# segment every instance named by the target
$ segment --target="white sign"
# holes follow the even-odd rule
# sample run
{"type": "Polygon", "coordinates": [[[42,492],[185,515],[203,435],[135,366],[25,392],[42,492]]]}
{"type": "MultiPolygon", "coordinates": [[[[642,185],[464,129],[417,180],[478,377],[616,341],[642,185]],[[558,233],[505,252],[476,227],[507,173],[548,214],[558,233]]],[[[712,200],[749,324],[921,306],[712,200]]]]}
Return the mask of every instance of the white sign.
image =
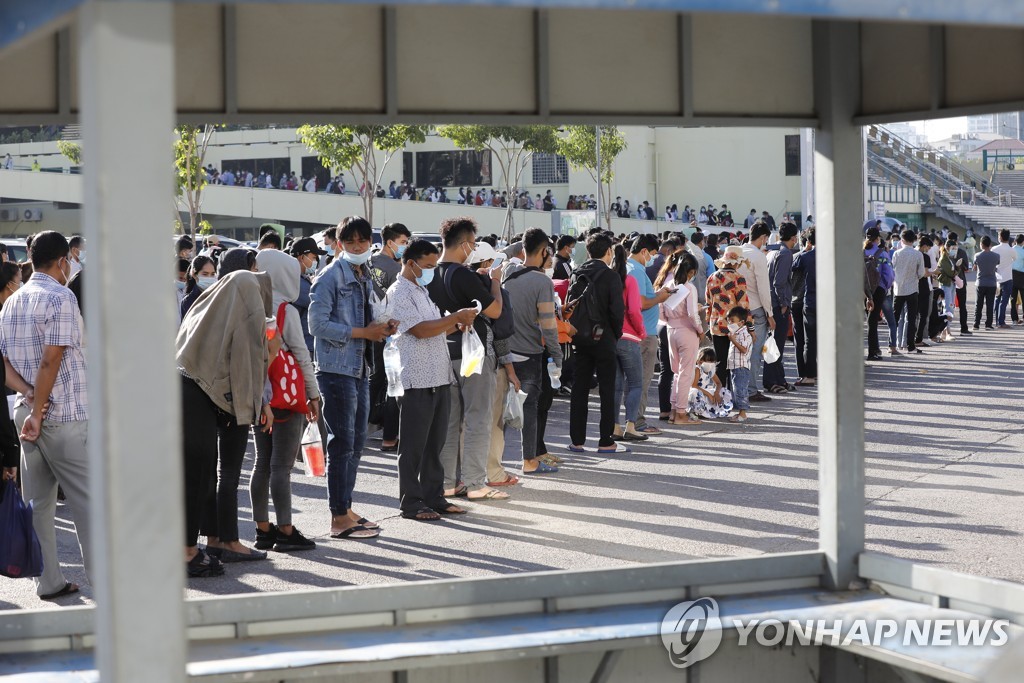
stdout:
{"type": "Polygon", "coordinates": [[[885,202],[879,201],[873,202],[874,214],[875,219],[882,219],[886,217],[886,207],[885,202]]]}

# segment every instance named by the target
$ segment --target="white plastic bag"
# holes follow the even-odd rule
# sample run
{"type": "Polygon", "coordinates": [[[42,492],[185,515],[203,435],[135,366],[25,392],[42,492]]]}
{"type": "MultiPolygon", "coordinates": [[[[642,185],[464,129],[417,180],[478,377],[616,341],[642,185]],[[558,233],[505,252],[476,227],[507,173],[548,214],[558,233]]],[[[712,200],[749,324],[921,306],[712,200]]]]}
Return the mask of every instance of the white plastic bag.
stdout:
{"type": "MultiPolygon", "coordinates": [[[[301,445],[303,456],[303,461],[307,476],[320,477],[326,477],[326,463],[324,450],[317,423],[313,422],[308,424],[302,436],[301,445]]],[[[297,415],[290,419],[299,419],[297,415]]]]}
{"type": "Polygon", "coordinates": [[[375,290],[371,287],[368,297],[371,309],[371,315],[374,322],[385,322],[390,319],[393,306],[387,293],[382,297],[378,297],[375,290]]]}
{"type": "Polygon", "coordinates": [[[485,356],[485,348],[476,331],[471,327],[463,333],[462,346],[462,356],[460,374],[464,377],[469,377],[475,374],[481,374],[483,360],[485,356]]]}
{"type": "Polygon", "coordinates": [[[763,359],[766,364],[770,364],[778,361],[781,356],[780,352],[773,336],[768,336],[762,348],[763,359]]]}
{"type": "Polygon", "coordinates": [[[521,390],[517,392],[507,391],[505,406],[503,417],[505,426],[520,430],[523,428],[524,414],[524,406],[527,394],[521,390]]]}

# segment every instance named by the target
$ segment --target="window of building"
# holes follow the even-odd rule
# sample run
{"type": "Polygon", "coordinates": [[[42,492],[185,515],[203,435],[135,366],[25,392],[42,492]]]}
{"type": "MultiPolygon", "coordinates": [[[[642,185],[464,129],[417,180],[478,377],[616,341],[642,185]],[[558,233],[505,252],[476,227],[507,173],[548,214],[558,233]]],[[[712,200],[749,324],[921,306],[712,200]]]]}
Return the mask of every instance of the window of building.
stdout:
{"type": "Polygon", "coordinates": [[[490,151],[460,150],[456,151],[430,152],[416,152],[415,163],[416,170],[415,183],[419,188],[432,187],[488,186],[492,183],[490,151]]]}
{"type": "Polygon", "coordinates": [[[564,156],[551,153],[535,153],[532,158],[532,185],[545,185],[568,184],[569,180],[569,171],[567,162],[564,156]]]}
{"type": "Polygon", "coordinates": [[[786,176],[801,176],[801,148],[799,135],[785,135],[785,172],[786,176]]]}
{"type": "MultiPolygon", "coordinates": [[[[256,177],[261,173],[266,172],[270,173],[276,187],[278,181],[282,174],[291,173],[291,163],[289,158],[284,157],[276,158],[225,160],[219,165],[220,171],[230,170],[237,175],[241,172],[251,172],[256,177]]],[[[240,180],[235,182],[241,184],[240,180]]]]}

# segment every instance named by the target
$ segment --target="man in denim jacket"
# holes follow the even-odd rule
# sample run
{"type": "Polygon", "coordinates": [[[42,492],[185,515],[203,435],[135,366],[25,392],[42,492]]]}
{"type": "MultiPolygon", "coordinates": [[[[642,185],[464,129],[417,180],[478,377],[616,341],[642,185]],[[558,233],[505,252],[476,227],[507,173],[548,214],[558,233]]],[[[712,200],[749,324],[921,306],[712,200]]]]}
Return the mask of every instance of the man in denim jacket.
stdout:
{"type": "Polygon", "coordinates": [[[329,505],[332,517],[331,534],[333,538],[363,539],[379,536],[379,526],[351,510],[357,469],[366,437],[369,407],[369,368],[373,360],[371,342],[379,342],[397,331],[397,320],[372,322],[368,295],[371,284],[368,264],[372,239],[372,227],[364,218],[354,216],[343,219],[337,228],[337,240],[342,249],[341,256],[324,269],[312,285],[308,317],[310,333],[314,336],[318,386],[324,401],[323,414],[329,433],[326,450],[329,505]]]}

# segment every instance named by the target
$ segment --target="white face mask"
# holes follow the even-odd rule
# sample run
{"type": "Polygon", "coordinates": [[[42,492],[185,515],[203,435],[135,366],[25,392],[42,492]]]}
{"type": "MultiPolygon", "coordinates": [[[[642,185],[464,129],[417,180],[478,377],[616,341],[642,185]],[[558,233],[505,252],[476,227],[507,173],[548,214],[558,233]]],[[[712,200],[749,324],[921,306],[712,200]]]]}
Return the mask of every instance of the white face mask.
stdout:
{"type": "Polygon", "coordinates": [[[360,254],[355,254],[345,251],[342,252],[342,259],[354,265],[362,265],[369,261],[372,253],[368,250],[360,254]]]}
{"type": "Polygon", "coordinates": [[[545,275],[549,278],[553,278],[554,271],[553,267],[544,270],[545,275]]]}
{"type": "Polygon", "coordinates": [[[701,364],[701,367],[704,372],[711,373],[715,371],[716,367],[716,363],[710,362],[705,362],[701,364]]]}
{"type": "Polygon", "coordinates": [[[728,326],[729,331],[734,333],[738,331],[741,327],[742,326],[738,323],[729,323],[728,326]]]}

